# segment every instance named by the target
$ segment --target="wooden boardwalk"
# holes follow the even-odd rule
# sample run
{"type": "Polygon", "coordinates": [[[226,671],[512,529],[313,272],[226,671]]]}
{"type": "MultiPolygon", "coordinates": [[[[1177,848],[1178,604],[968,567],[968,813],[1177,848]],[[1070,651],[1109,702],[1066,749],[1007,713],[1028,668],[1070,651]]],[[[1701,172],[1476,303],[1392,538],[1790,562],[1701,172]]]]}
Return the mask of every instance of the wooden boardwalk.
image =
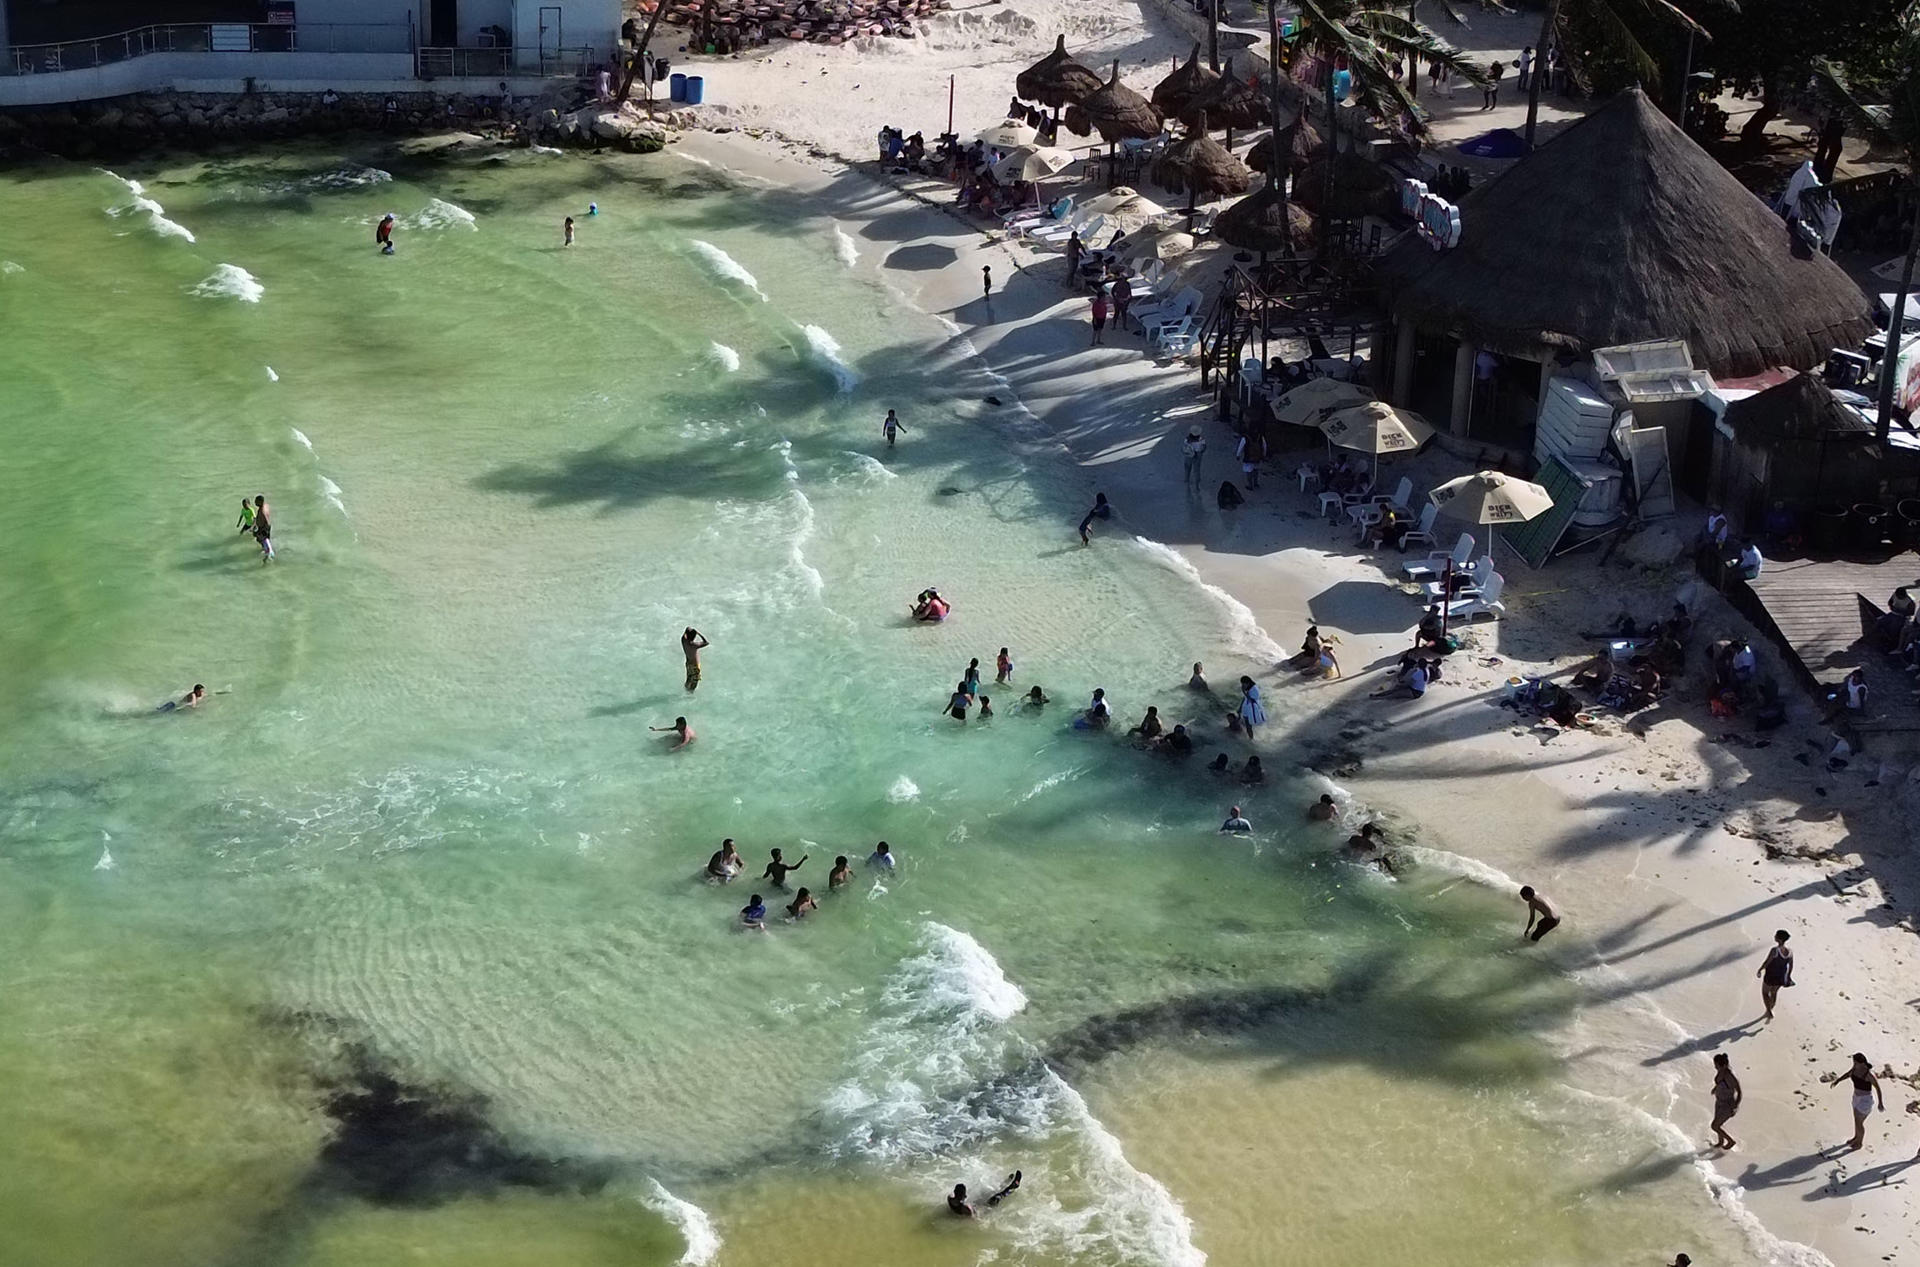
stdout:
{"type": "Polygon", "coordinates": [[[1884,611],[1888,596],[1900,585],[1920,586],[1920,555],[1908,552],[1879,563],[1837,561],[1766,561],[1762,576],[1748,585],[1762,612],[1753,613],[1790,655],[1809,686],[1836,684],[1856,667],[1865,669],[1870,694],[1868,716],[1856,724],[1861,731],[1920,731],[1920,682],[1894,667],[1885,654],[1871,645],[1865,635],[1873,616],[1884,611]]]}

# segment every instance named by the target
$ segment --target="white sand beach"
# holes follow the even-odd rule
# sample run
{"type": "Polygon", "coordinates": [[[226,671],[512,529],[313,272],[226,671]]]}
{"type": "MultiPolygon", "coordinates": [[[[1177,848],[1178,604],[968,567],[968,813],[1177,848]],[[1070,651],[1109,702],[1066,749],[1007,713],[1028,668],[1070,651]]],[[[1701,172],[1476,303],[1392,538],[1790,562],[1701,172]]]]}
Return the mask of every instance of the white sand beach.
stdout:
{"type": "MultiPolygon", "coordinates": [[[[1400,557],[1357,550],[1350,529],[1320,520],[1281,459],[1237,515],[1181,495],[1179,443],[1191,423],[1207,428],[1209,486],[1227,475],[1229,438],[1191,366],[1154,363],[1131,333],[1089,348],[1084,298],[1068,295],[1058,259],[1036,261],[826,155],[864,156],[882,123],[938,132],[929,101],[956,74],[961,133],[996,121],[1017,70],[1043,53],[1058,29],[1087,63],[1118,54],[1143,90],[1190,41],[1154,7],[1107,0],[1094,4],[1015,3],[960,11],[952,24],[974,38],[782,49],[772,58],[707,65],[710,123],[735,135],[687,134],[671,153],[807,191],[858,246],[857,265],[948,322],[1007,383],[1003,406],[1030,411],[1033,450],[1065,450],[1121,515],[1093,549],[1160,548],[1245,615],[1244,651],[1263,671],[1277,724],[1263,742],[1280,764],[1307,764],[1355,800],[1345,822],[1381,815],[1420,862],[1504,891],[1531,882],[1563,913],[1566,927],[1543,948],[1579,982],[1587,1001],[1563,1043],[1565,1081],[1646,1122],[1646,1175],[1694,1168],[1763,1262],[1865,1264],[1919,1256],[1920,1017],[1915,1010],[1913,912],[1920,885],[1909,822],[1920,795],[1908,753],[1874,750],[1829,774],[1811,744],[1825,735],[1804,693],[1793,692],[1790,721],[1763,746],[1710,720],[1696,680],[1627,725],[1603,720],[1588,733],[1536,729],[1499,704],[1509,675],[1568,673],[1595,645],[1579,636],[1624,612],[1652,619],[1690,577],[1686,564],[1648,571],[1585,551],[1536,573],[1505,555],[1507,618],[1477,627],[1452,676],[1415,704],[1367,700],[1406,644],[1420,607],[1395,576],[1400,557]],[[1870,1118],[1863,1152],[1836,1151],[1851,1130],[1844,1093],[1827,1084],[1860,1049],[1883,1071],[1888,1111],[1870,1118]],[[1727,1050],[1747,1092],[1732,1154],[1706,1150],[1711,1051],[1727,1050]],[[1311,619],[1340,638],[1341,681],[1307,684],[1272,666],[1311,619]],[[1791,931],[1800,967],[1773,1023],[1761,1026],[1756,969],[1776,927],[1791,931]],[[983,263],[999,280],[990,303],[978,294],[983,263]],[[820,121],[818,99],[832,95],[831,122],[820,121]]],[[[1717,594],[1705,593],[1694,650],[1716,636],[1750,634],[1764,658],[1774,652],[1717,594]]],[[[1421,491],[1468,468],[1437,451],[1402,469],[1421,491]]],[[[1518,45],[1529,24],[1475,13],[1473,35],[1518,45]]],[[[1461,104],[1441,113],[1447,130],[1491,125],[1461,104]]],[[[1516,897],[1512,917],[1516,942],[1526,914],[1516,897]]]]}

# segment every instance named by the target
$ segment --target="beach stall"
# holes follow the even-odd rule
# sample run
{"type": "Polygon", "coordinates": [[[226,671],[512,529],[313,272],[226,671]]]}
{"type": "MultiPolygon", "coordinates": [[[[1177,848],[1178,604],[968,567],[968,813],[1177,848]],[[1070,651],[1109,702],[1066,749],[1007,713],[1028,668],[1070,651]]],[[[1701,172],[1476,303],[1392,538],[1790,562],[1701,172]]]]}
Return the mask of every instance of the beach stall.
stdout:
{"type": "Polygon", "coordinates": [[[1381,269],[1395,328],[1390,399],[1420,410],[1455,436],[1529,456],[1548,383],[1602,348],[1683,339],[1695,368],[1717,377],[1820,365],[1835,347],[1852,347],[1872,326],[1867,298],[1831,259],[1797,245],[1781,220],[1635,89],[1624,92],[1455,206],[1419,191],[1416,228],[1389,250],[1381,269]]]}

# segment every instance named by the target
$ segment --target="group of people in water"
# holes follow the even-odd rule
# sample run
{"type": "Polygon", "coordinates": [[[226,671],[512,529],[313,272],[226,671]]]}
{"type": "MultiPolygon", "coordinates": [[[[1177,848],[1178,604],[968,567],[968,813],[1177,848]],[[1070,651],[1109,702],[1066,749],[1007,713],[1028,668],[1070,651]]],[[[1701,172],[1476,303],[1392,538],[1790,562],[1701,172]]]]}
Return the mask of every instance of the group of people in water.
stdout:
{"type": "MultiPolygon", "coordinates": [[[[703,878],[710,884],[729,884],[747,870],[747,864],[738,851],[733,838],[726,838],[707,863],[703,878]]],[[[788,892],[787,877],[804,866],[811,856],[805,853],[798,862],[786,862],[781,848],[770,849],[770,859],[760,878],[782,892],[788,892]]],[[[753,893],[740,912],[740,923],[749,930],[765,931],[768,912],[763,894],[753,893]]],[[[788,922],[797,922],[820,908],[809,887],[801,886],[785,906],[788,922]]],[[[881,840],[866,861],[867,870],[877,873],[891,872],[897,864],[889,843],[881,840]]],[[[848,857],[840,854],[828,876],[828,893],[837,892],[853,882],[854,874],[848,857]]]]}

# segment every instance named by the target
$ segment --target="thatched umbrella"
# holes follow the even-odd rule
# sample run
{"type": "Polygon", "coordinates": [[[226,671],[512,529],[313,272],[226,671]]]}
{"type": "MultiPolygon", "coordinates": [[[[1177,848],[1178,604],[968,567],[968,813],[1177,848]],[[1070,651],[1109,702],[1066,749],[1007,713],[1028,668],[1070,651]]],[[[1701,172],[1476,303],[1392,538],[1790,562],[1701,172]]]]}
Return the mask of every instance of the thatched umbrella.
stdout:
{"type": "Polygon", "coordinates": [[[1323,152],[1303,165],[1295,176],[1296,195],[1314,214],[1341,219],[1352,219],[1367,215],[1389,218],[1397,214],[1399,203],[1398,184],[1394,177],[1383,168],[1355,154],[1341,153],[1332,158],[1336,181],[1331,207],[1324,206],[1328,156],[1323,152]]]}
{"type": "MultiPolygon", "coordinates": [[[[1109,79],[1098,90],[1078,104],[1078,112],[1108,143],[1110,164],[1114,161],[1118,142],[1125,139],[1145,140],[1158,135],[1163,127],[1163,116],[1149,101],[1120,82],[1119,63],[1116,59],[1109,79]]],[[[1076,131],[1082,130],[1073,125],[1074,111],[1068,111],[1069,127],[1076,131]]]]}
{"type": "Polygon", "coordinates": [[[1212,125],[1227,129],[1227,146],[1231,148],[1233,130],[1256,127],[1271,120],[1271,111],[1267,94],[1255,85],[1235,76],[1230,58],[1226,70],[1215,81],[1195,96],[1188,104],[1188,110],[1204,112],[1212,125]]]}
{"type": "MultiPolygon", "coordinates": [[[[1284,129],[1280,144],[1287,155],[1290,168],[1306,163],[1324,153],[1324,143],[1319,133],[1308,120],[1303,117],[1284,129]]],[[[1263,142],[1251,147],[1244,161],[1255,172],[1269,172],[1273,162],[1273,145],[1263,142]]]]}
{"type": "Polygon", "coordinates": [[[1188,194],[1187,219],[1191,229],[1198,196],[1203,193],[1210,199],[1244,193],[1251,185],[1252,173],[1242,162],[1208,133],[1206,116],[1201,114],[1182,139],[1171,145],[1156,158],[1149,169],[1149,176],[1156,183],[1176,194],[1184,191],[1188,194]]]}
{"type": "Polygon", "coordinates": [[[1212,236],[1239,249],[1258,252],[1264,257],[1268,253],[1292,254],[1296,248],[1312,242],[1313,218],[1302,208],[1286,199],[1273,181],[1223,210],[1213,223],[1212,236]]]}
{"type": "Polygon", "coordinates": [[[1178,67],[1153,88],[1150,102],[1167,117],[1179,117],[1188,113],[1196,98],[1211,89],[1220,79],[1219,73],[1200,64],[1200,46],[1196,41],[1188,61],[1178,67]]]}
{"type": "MultiPolygon", "coordinates": [[[[1020,97],[1037,101],[1053,109],[1056,137],[1063,107],[1074,106],[1100,89],[1101,82],[1095,72],[1074,60],[1066,53],[1063,33],[1058,37],[1053,52],[1016,76],[1016,91],[1020,97]]],[[[1070,116],[1068,128],[1084,136],[1089,129],[1073,127],[1070,116]]]]}

